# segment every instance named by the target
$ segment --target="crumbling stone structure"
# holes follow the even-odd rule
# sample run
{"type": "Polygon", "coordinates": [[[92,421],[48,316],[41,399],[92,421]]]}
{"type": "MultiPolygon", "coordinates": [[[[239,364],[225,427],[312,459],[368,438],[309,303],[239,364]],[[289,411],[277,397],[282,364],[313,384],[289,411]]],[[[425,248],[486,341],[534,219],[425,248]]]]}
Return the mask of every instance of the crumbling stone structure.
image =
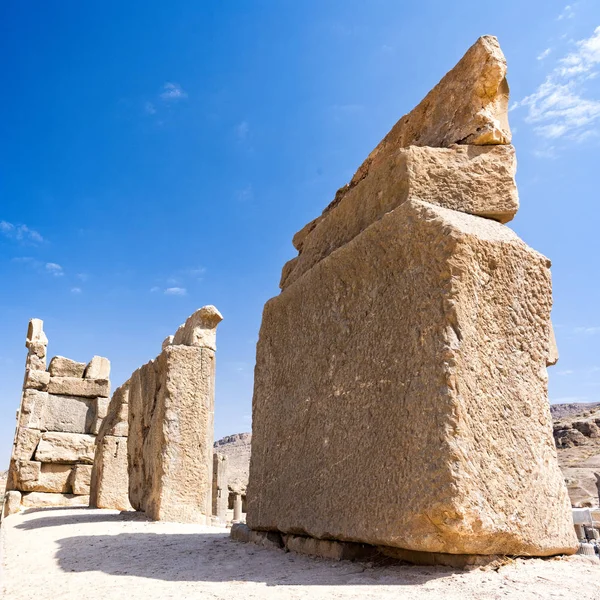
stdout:
{"type": "Polygon", "coordinates": [[[29,324],[26,343],[28,352],[21,404],[17,416],[17,424],[8,475],[5,514],[18,511],[20,507],[64,506],[88,504],[95,441],[108,407],[110,363],[106,358],[95,356],[87,365],[59,356],[54,357],[46,370],[47,340],[41,319],[32,319],[29,324]]]}
{"type": "Polygon", "coordinates": [[[216,328],[223,317],[214,306],[205,306],[191,315],[175,334],[163,342],[162,351],[156,358],[135,371],[129,380],[115,392],[109,406],[107,419],[100,432],[92,484],[91,505],[103,508],[127,509],[130,505],[155,520],[210,523],[213,506],[212,490],[214,419],[214,392],[216,328]]]}
{"type": "Polygon", "coordinates": [[[229,495],[228,486],[228,459],[226,455],[214,451],[213,458],[212,500],[212,515],[216,518],[218,522],[223,523],[227,522],[228,499],[229,495]]]}
{"type": "Polygon", "coordinates": [[[566,487],[557,464],[547,393],[547,366],[558,358],[552,343],[550,261],[524,243],[506,224],[518,210],[514,153],[508,121],[507,63],[495,38],[487,36],[480,39],[414,110],[400,119],[322,214],[293,237],[299,254],[283,268],[280,295],[266,302],[258,344],[253,403],[253,431],[247,521],[251,532],[281,532],[285,541],[298,535],[374,545],[404,558],[436,562],[436,555],[549,555],[575,552],[577,548],[566,487]]]}

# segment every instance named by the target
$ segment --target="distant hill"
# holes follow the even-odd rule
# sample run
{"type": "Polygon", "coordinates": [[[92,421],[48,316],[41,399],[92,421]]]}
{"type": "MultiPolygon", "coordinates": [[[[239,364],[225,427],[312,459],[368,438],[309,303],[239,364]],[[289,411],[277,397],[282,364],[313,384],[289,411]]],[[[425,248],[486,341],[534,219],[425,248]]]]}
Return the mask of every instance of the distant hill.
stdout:
{"type": "Polygon", "coordinates": [[[551,404],[550,408],[553,419],[561,419],[566,417],[570,417],[586,413],[594,412],[600,408],[600,402],[596,402],[594,403],[575,403],[555,404],[551,404]]]}
{"type": "Polygon", "coordinates": [[[228,457],[228,485],[230,492],[235,492],[245,495],[248,483],[252,433],[240,433],[225,437],[214,443],[214,450],[228,457]]]}

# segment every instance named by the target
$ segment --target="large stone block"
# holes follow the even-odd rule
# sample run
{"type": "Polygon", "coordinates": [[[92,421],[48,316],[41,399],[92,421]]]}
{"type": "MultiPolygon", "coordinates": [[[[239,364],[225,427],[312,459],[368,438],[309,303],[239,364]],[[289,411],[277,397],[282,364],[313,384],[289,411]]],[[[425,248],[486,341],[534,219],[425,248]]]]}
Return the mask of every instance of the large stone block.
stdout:
{"type": "Polygon", "coordinates": [[[205,523],[212,513],[212,500],[211,496],[215,358],[213,349],[195,346],[173,345],[165,348],[157,358],[136,371],[130,379],[129,398],[129,428],[128,445],[129,467],[129,496],[132,506],[137,510],[143,510],[151,519],[205,523]]]}
{"type": "Polygon", "coordinates": [[[98,397],[110,397],[110,382],[107,380],[84,379],[71,377],[51,377],[48,387],[48,391],[52,394],[85,397],[91,398],[98,397]]]}
{"type": "Polygon", "coordinates": [[[15,437],[12,455],[13,459],[28,461],[32,459],[42,434],[40,430],[22,427],[18,427],[15,437]]]}
{"type": "Polygon", "coordinates": [[[45,410],[40,421],[40,427],[42,430],[49,431],[73,433],[90,433],[95,418],[94,407],[94,400],[87,398],[49,394],[45,410]]]}
{"type": "Polygon", "coordinates": [[[107,415],[110,401],[109,398],[98,397],[94,399],[93,404],[94,415],[93,419],[93,423],[91,427],[91,433],[96,435],[98,434],[107,415]]]}
{"type": "Polygon", "coordinates": [[[90,485],[93,465],[77,464],[73,468],[69,483],[72,489],[73,494],[78,495],[90,495],[90,485]]]}
{"type": "Polygon", "coordinates": [[[48,369],[51,377],[58,377],[81,378],[83,377],[86,364],[61,356],[56,356],[51,359],[48,369]]]}
{"type": "Polygon", "coordinates": [[[123,510],[131,510],[131,505],[129,501],[129,484],[127,454],[127,438],[105,435],[97,444],[90,485],[90,507],[123,510]]]}
{"type": "Polygon", "coordinates": [[[94,459],[95,445],[95,436],[85,434],[67,433],[47,432],[42,434],[42,438],[38,445],[35,455],[35,460],[50,463],[79,463],[92,464],[94,459]]]}
{"type": "Polygon", "coordinates": [[[110,362],[106,357],[94,356],[85,369],[84,376],[85,378],[94,379],[109,379],[110,371],[110,362]]]}
{"type": "Polygon", "coordinates": [[[31,461],[29,462],[21,462],[19,468],[20,481],[19,482],[19,489],[24,492],[38,492],[67,493],[71,491],[70,476],[71,478],[72,465],[62,464],[41,463],[31,461]]]}
{"type": "Polygon", "coordinates": [[[226,455],[214,451],[213,458],[212,500],[212,514],[218,518],[222,522],[226,521],[227,515],[229,495],[228,484],[228,459],[226,455]]]}
{"type": "Polygon", "coordinates": [[[123,437],[127,437],[128,433],[128,415],[129,387],[130,383],[129,380],[115,391],[109,403],[106,416],[103,420],[98,435],[98,443],[104,435],[123,437]]]}
{"type": "MultiPolygon", "coordinates": [[[[183,345],[209,348],[216,352],[216,327],[223,318],[219,311],[212,305],[202,307],[195,312],[187,319],[185,324],[181,325],[178,329],[171,343],[173,345],[183,345]]],[[[163,341],[163,349],[166,348],[163,341]]]]}
{"type": "Polygon", "coordinates": [[[18,426],[35,429],[43,429],[42,425],[46,408],[48,401],[48,393],[31,389],[24,389],[22,395],[18,426]]]}
{"type": "Polygon", "coordinates": [[[411,199],[384,216],[312,268],[265,306],[257,351],[253,408],[253,431],[247,521],[251,528],[430,552],[461,554],[549,555],[577,550],[566,488],[557,464],[547,394],[546,362],[550,348],[551,285],[548,259],[526,246],[512,231],[499,223],[411,199]]]}
{"type": "Polygon", "coordinates": [[[502,222],[512,219],[519,205],[515,180],[516,164],[514,148],[510,146],[455,146],[448,148],[412,147],[399,149],[375,162],[360,180],[332,203],[321,216],[296,235],[295,242],[300,254],[283,268],[281,288],[291,284],[318,262],[349,241],[374,222],[410,198],[417,199],[471,214],[493,218],[502,222]]]}
{"type": "Polygon", "coordinates": [[[33,389],[41,391],[47,391],[50,378],[50,374],[46,371],[27,369],[25,375],[24,383],[23,388],[28,389],[33,389]]]}
{"type": "Polygon", "coordinates": [[[23,493],[21,502],[22,508],[64,507],[85,506],[89,506],[89,496],[80,496],[68,494],[39,492],[31,492],[29,493],[23,493]]]}
{"type": "Polygon", "coordinates": [[[4,497],[3,516],[6,517],[19,512],[21,507],[21,493],[15,490],[7,491],[4,497]]]}

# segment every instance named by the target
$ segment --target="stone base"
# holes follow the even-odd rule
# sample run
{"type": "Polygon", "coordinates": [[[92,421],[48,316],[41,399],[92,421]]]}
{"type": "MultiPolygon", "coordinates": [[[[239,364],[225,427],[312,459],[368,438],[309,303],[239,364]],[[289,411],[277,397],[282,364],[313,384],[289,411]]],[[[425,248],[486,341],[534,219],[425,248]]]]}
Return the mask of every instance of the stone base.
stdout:
{"type": "Polygon", "coordinates": [[[89,495],[78,495],[55,493],[31,492],[31,493],[22,493],[21,508],[28,508],[64,507],[87,507],[89,504],[89,495]]]}
{"type": "Polygon", "coordinates": [[[477,555],[438,553],[415,551],[386,546],[374,546],[367,544],[329,540],[322,540],[306,536],[288,534],[272,531],[259,531],[253,530],[243,523],[236,523],[231,527],[230,538],[236,541],[255,544],[260,546],[279,549],[330,560],[381,560],[386,558],[418,565],[426,565],[445,566],[462,569],[472,567],[484,566],[507,558],[499,555],[477,555]]]}

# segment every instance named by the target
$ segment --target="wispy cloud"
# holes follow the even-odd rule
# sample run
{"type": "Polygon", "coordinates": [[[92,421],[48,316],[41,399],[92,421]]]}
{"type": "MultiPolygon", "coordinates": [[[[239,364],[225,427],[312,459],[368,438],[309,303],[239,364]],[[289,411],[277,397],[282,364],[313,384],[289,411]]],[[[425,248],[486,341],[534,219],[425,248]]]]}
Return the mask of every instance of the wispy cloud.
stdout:
{"type": "Polygon", "coordinates": [[[574,374],[574,370],[570,370],[566,369],[568,370],[557,371],[556,374],[560,376],[568,376],[574,374]]]}
{"type": "Polygon", "coordinates": [[[552,51],[551,48],[547,48],[537,56],[537,60],[542,60],[548,56],[551,52],[552,51]]]}
{"type": "Polygon", "coordinates": [[[76,294],[80,294],[82,293],[82,289],[78,287],[75,287],[71,288],[71,293],[76,294]]]}
{"type": "Polygon", "coordinates": [[[253,200],[254,196],[253,188],[251,184],[249,184],[236,192],[236,197],[239,202],[249,202],[253,200]]]}
{"type": "Polygon", "coordinates": [[[600,100],[587,96],[586,83],[600,74],[598,67],[600,63],[600,25],[590,37],[575,42],[575,50],[558,60],[554,68],[534,93],[513,104],[511,110],[525,106],[528,110],[525,120],[534,125],[535,131],[543,137],[549,139],[565,138],[580,141],[592,134],[597,122],[600,118],[600,100]]]}
{"type": "Polygon", "coordinates": [[[171,287],[164,290],[164,294],[166,295],[177,296],[184,296],[188,293],[187,292],[186,288],[178,287],[171,287]]]}
{"type": "Polygon", "coordinates": [[[569,4],[564,7],[562,12],[557,16],[556,20],[559,21],[566,19],[571,19],[575,16],[575,12],[574,11],[575,5],[573,4],[569,4]]]}
{"type": "Polygon", "coordinates": [[[43,237],[36,231],[23,224],[18,225],[5,221],[0,221],[0,233],[9,239],[13,239],[22,242],[22,241],[35,243],[39,243],[43,242],[43,237]]]}
{"type": "Polygon", "coordinates": [[[169,101],[175,101],[187,98],[188,95],[182,88],[178,83],[168,82],[163,85],[163,91],[160,95],[161,99],[169,101]]]}
{"type": "Polygon", "coordinates": [[[157,113],[156,107],[153,102],[147,101],[144,106],[144,109],[145,113],[149,115],[153,115],[157,113]]]}
{"type": "Polygon", "coordinates": [[[49,273],[53,275],[53,276],[60,277],[64,275],[64,271],[61,265],[60,265],[56,263],[49,262],[45,264],[45,270],[49,273]]]}
{"type": "Polygon", "coordinates": [[[600,326],[588,326],[586,327],[575,327],[573,331],[577,334],[592,335],[600,334],[600,326]]]}
{"type": "Polygon", "coordinates": [[[250,129],[248,122],[244,120],[237,125],[235,129],[236,136],[239,142],[245,141],[248,137],[250,129]]]}

